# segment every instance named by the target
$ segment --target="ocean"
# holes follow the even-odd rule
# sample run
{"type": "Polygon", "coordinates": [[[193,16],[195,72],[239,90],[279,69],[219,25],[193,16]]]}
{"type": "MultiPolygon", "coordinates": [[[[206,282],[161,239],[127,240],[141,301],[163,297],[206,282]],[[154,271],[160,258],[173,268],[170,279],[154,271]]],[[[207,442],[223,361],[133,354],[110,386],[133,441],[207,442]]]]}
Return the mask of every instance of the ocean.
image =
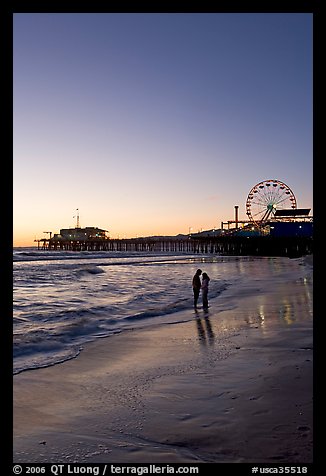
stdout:
{"type": "MultiPolygon", "coordinates": [[[[311,315],[306,318],[312,318],[312,256],[293,259],[282,257],[249,257],[209,255],[93,252],[80,252],[46,251],[33,248],[15,248],[13,254],[13,280],[14,284],[13,317],[13,369],[15,374],[26,370],[53,365],[75,357],[81,352],[85,343],[136,328],[154,325],[167,325],[194,319],[192,284],[192,278],[199,267],[210,276],[209,299],[210,308],[216,313],[237,307],[237,296],[267,292],[276,285],[283,286],[289,281],[305,283],[306,295],[303,299],[310,300],[311,315]]],[[[287,303],[281,305],[279,319],[288,319],[287,303]]]]}

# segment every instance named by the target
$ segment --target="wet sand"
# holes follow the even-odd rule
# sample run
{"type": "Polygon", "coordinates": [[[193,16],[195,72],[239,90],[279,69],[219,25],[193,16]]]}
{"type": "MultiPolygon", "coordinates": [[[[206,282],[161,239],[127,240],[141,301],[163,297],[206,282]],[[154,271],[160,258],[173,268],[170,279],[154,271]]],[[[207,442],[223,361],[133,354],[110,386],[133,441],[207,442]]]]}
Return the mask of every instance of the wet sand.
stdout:
{"type": "Polygon", "coordinates": [[[206,314],[202,309],[185,311],[183,317],[190,317],[191,322],[179,323],[129,331],[88,344],[77,358],[51,367],[24,372],[14,376],[14,462],[93,463],[311,463],[313,443],[313,365],[312,302],[310,286],[302,281],[265,290],[256,295],[249,291],[237,296],[235,305],[224,311],[218,308],[218,299],[206,314]]]}

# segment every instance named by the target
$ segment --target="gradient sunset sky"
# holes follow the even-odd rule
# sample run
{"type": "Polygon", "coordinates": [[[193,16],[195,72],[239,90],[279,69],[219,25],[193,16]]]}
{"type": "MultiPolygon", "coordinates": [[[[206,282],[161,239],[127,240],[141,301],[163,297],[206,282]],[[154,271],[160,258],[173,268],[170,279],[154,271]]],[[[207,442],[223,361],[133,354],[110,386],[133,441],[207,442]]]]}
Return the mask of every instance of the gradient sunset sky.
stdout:
{"type": "Polygon", "coordinates": [[[246,219],[245,203],[250,190],[258,182],[269,179],[282,180],[293,190],[300,208],[312,208],[313,187],[312,78],[312,14],[306,13],[70,13],[15,13],[14,18],[14,161],[14,246],[33,246],[35,238],[45,237],[44,231],[59,232],[60,228],[75,227],[78,208],[81,226],[95,226],[108,230],[112,238],[157,235],[173,235],[221,227],[221,221],[233,220],[235,204],[239,206],[239,219],[246,219]]]}

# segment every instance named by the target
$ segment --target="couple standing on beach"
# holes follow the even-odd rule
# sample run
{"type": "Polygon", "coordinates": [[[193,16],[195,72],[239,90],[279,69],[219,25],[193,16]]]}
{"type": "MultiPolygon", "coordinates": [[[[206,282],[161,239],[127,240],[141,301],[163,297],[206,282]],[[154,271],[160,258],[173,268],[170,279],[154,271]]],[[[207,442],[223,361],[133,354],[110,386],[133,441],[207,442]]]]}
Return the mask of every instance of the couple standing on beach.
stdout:
{"type": "Polygon", "coordinates": [[[202,291],[202,295],[203,309],[206,310],[208,309],[208,287],[210,279],[207,273],[202,273],[202,269],[198,269],[195,274],[192,282],[194,297],[194,308],[197,309],[197,302],[199,297],[200,291],[201,290],[202,291]],[[202,282],[200,279],[201,274],[202,276],[202,282]]]}

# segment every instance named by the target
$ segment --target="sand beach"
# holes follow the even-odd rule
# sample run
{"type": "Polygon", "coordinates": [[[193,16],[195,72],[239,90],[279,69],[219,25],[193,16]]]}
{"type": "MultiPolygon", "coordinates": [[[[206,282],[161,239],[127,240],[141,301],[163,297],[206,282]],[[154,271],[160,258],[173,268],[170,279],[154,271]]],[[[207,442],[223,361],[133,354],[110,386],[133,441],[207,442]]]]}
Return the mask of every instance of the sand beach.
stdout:
{"type": "Polygon", "coordinates": [[[22,372],[14,376],[14,462],[93,463],[313,463],[313,359],[312,286],[303,278],[295,282],[279,283],[255,293],[244,288],[235,297],[233,288],[225,291],[224,300],[234,304],[220,309],[214,302],[207,311],[190,309],[181,311],[192,318],[187,322],[154,325],[141,329],[130,329],[111,337],[98,339],[86,345],[77,357],[57,365],[22,372]]]}

